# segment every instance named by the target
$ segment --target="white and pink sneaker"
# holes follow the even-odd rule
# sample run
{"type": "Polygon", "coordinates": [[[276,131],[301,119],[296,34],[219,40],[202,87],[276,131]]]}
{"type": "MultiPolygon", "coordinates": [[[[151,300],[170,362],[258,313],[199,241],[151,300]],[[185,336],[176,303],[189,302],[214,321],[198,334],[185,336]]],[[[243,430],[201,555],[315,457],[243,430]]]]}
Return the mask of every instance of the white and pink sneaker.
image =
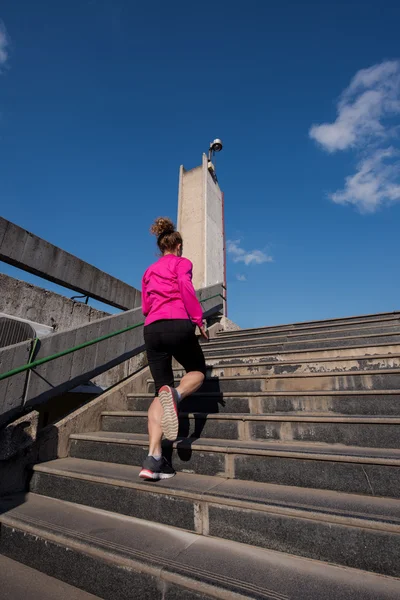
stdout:
{"type": "Polygon", "coordinates": [[[179,427],[178,412],[178,394],[175,388],[168,386],[163,386],[159,392],[158,397],[163,408],[163,415],[161,423],[163,433],[166,439],[173,441],[177,439],[179,427]]]}

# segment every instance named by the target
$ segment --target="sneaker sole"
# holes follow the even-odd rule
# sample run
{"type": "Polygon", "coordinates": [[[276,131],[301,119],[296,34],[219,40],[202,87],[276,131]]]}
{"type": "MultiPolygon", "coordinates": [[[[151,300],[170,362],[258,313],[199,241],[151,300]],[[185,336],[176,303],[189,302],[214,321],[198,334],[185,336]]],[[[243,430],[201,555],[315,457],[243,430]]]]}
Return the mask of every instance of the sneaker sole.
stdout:
{"type": "Polygon", "coordinates": [[[169,479],[175,476],[176,473],[169,474],[152,472],[148,470],[142,470],[139,475],[140,478],[147,480],[157,481],[160,480],[169,479]]]}
{"type": "Polygon", "coordinates": [[[171,389],[167,387],[161,389],[158,397],[163,408],[163,416],[161,422],[162,431],[166,439],[170,441],[174,441],[177,439],[179,427],[179,423],[176,405],[173,397],[173,393],[171,389]]]}

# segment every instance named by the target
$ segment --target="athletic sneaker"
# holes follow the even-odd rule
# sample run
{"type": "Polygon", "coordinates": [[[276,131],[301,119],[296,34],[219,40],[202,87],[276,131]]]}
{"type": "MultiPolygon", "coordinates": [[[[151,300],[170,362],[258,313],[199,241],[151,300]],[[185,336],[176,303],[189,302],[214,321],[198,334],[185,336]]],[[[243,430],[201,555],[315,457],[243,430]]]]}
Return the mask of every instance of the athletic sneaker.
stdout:
{"type": "Polygon", "coordinates": [[[163,456],[158,460],[151,456],[148,456],[143,463],[142,469],[140,472],[139,477],[146,480],[152,480],[154,481],[172,478],[176,473],[172,466],[168,462],[163,456]]]}
{"type": "Polygon", "coordinates": [[[175,388],[164,386],[159,391],[158,397],[163,408],[163,415],[161,423],[162,430],[164,435],[167,440],[174,441],[177,439],[179,427],[178,412],[178,394],[175,388]]]}

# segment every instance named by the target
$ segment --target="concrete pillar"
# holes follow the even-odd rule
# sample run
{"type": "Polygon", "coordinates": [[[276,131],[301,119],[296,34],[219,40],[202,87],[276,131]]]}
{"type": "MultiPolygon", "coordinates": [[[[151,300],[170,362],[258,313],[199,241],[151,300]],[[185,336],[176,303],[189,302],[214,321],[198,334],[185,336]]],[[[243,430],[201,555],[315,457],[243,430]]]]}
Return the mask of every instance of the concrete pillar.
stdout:
{"type": "Polygon", "coordinates": [[[194,267],[193,272],[193,282],[196,289],[202,288],[221,283],[226,286],[226,258],[224,224],[224,201],[223,194],[218,184],[213,165],[203,153],[202,164],[188,171],[181,165],[180,170],[178,206],[178,228],[183,238],[183,255],[192,261],[194,267]]]}

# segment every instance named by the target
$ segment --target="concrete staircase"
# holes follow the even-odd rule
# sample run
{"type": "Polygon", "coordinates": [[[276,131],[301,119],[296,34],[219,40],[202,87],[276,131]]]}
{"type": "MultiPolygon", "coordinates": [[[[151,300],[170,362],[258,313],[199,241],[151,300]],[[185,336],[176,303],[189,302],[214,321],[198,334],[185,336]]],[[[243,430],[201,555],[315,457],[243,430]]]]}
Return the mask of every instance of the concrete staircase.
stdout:
{"type": "MultiPolygon", "coordinates": [[[[154,392],[151,379],[141,393],[127,396],[125,411],[103,412],[101,431],[70,436],[70,457],[35,466],[29,494],[23,499],[10,498],[2,503],[0,553],[82,590],[82,600],[90,594],[106,600],[144,599],[193,600],[216,598],[290,600],[389,600],[400,599],[400,312],[219,334],[205,349],[210,374],[201,392],[181,403],[180,440],[164,449],[179,474],[174,479],[154,484],[138,480],[139,466],[147,452],[146,411],[154,392]]],[[[176,379],[183,374],[176,364],[176,379]]]]}

